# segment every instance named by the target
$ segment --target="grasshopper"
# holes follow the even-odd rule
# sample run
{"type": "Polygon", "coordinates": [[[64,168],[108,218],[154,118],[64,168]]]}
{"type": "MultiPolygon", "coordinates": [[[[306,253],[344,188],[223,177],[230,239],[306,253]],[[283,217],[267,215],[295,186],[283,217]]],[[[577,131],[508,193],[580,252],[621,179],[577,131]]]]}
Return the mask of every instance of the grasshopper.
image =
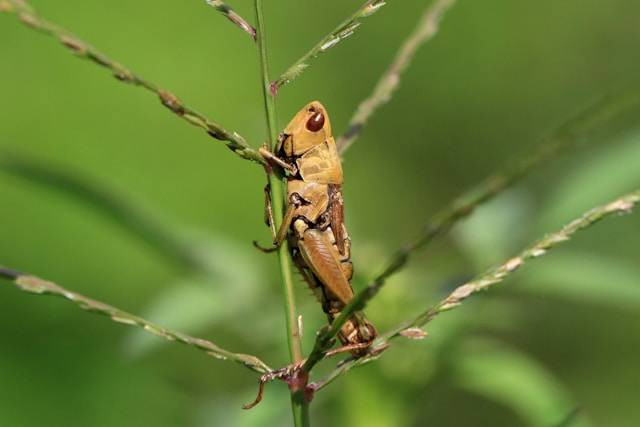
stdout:
{"type": "MultiPolygon", "coordinates": [[[[273,235],[273,246],[269,248],[259,248],[266,252],[274,251],[287,239],[293,261],[304,279],[317,297],[330,322],[336,318],[344,307],[354,296],[351,280],[353,275],[353,267],[350,257],[351,243],[344,222],[344,206],[342,193],[343,175],[341,162],[332,133],[331,125],[324,106],[314,100],[297,113],[279,136],[275,154],[263,147],[260,151],[269,164],[278,164],[287,173],[287,200],[283,222],[278,230],[275,229],[268,185],[265,189],[265,220],[273,235]]],[[[361,312],[355,312],[342,327],[338,335],[345,351],[351,351],[354,356],[362,356],[377,335],[376,330],[361,312]]]]}

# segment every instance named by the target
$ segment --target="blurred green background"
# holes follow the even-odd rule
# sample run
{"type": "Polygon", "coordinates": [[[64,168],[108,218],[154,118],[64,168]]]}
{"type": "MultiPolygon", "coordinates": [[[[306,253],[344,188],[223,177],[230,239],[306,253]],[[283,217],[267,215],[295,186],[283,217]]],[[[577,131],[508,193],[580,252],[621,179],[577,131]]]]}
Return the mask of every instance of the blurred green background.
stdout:
{"type": "MultiPolygon", "coordinates": [[[[262,221],[264,172],[170,114],[149,93],[115,82],[107,71],[74,58],[53,40],[21,26],[13,15],[0,15],[0,145],[3,154],[21,155],[122,196],[186,242],[207,267],[196,274],[101,211],[69,195],[0,170],[0,264],[28,271],[168,326],[211,339],[229,349],[256,354],[275,367],[287,363],[282,303],[275,257],[257,253],[250,244],[254,238],[266,242],[269,235],[262,221]]],[[[394,99],[376,115],[344,160],[347,225],[351,233],[356,269],[362,278],[370,277],[395,249],[415,235],[427,218],[454,197],[506,163],[525,154],[558,124],[591,101],[639,76],[640,2],[632,0],[461,1],[445,18],[440,34],[420,51],[394,99]]],[[[599,224],[541,260],[530,264],[507,282],[431,323],[425,341],[398,341],[381,360],[353,371],[317,395],[311,407],[314,425],[389,426],[638,426],[640,389],[640,214],[599,224]]],[[[59,299],[34,297],[18,292],[5,280],[0,287],[0,426],[271,426],[291,424],[287,387],[270,383],[264,402],[250,412],[239,409],[257,392],[256,375],[239,366],[209,358],[192,349],[172,345],[85,313],[59,299]]],[[[505,259],[543,233],[554,230],[589,208],[640,186],[640,134],[638,108],[618,118],[581,147],[545,165],[415,257],[366,310],[381,331],[421,311],[467,277],[505,259]]],[[[256,54],[252,41],[202,1],[32,1],[38,11],[229,128],[240,132],[256,147],[266,138],[256,54]]],[[[330,111],[335,134],[341,133],[358,102],[366,96],[423,9],[426,2],[392,1],[278,95],[279,127],[310,99],[320,99],[330,111]]],[[[274,77],[356,8],[358,2],[265,1],[274,77]]],[[[325,321],[316,302],[301,282],[296,293],[304,319],[305,347],[309,351],[314,333],[325,321]]],[[[252,1],[234,0],[235,10],[253,21],[252,1]]]]}

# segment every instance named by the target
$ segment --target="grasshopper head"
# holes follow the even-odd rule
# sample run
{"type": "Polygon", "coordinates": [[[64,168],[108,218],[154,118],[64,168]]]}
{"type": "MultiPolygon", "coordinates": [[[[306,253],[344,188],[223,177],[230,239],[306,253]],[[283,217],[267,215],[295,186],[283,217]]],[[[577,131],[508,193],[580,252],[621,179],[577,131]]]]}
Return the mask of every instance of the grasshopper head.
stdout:
{"type": "Polygon", "coordinates": [[[312,101],[297,113],[285,129],[281,136],[277,151],[283,150],[286,157],[300,156],[314,147],[322,143],[332,136],[331,125],[325,108],[319,101],[312,101]]]}

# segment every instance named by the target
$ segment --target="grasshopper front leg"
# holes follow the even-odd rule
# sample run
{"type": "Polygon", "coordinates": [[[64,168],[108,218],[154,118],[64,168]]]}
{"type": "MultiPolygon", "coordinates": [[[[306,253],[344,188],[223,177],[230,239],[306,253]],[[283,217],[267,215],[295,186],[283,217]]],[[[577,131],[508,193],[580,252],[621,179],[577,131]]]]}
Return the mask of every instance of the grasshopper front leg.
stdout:
{"type": "Polygon", "coordinates": [[[264,189],[264,194],[265,198],[264,205],[264,220],[266,224],[270,229],[272,233],[273,239],[275,240],[277,232],[273,218],[273,211],[271,202],[271,198],[270,183],[267,183],[264,189]]]}
{"type": "Polygon", "coordinates": [[[283,221],[278,230],[276,231],[271,201],[270,188],[268,185],[265,189],[265,213],[266,221],[271,228],[273,240],[273,245],[267,248],[263,247],[256,241],[253,242],[254,246],[265,253],[270,253],[276,251],[282,244],[286,238],[292,222],[296,215],[297,210],[303,203],[302,197],[294,193],[289,198],[284,216],[283,221]]]}
{"type": "MultiPolygon", "coordinates": [[[[273,243],[272,247],[262,247],[257,241],[253,241],[254,246],[263,252],[268,253],[276,251],[282,244],[287,235],[287,232],[292,222],[295,211],[296,205],[295,201],[290,198],[284,215],[283,222],[278,230],[276,230],[271,199],[271,192],[270,185],[268,182],[264,189],[265,197],[265,222],[270,228],[272,233],[273,243]]],[[[297,174],[297,167],[288,163],[278,157],[269,150],[265,144],[258,151],[270,165],[276,165],[292,174],[297,174]]],[[[267,174],[271,173],[271,168],[269,166],[265,167],[267,174]]]]}

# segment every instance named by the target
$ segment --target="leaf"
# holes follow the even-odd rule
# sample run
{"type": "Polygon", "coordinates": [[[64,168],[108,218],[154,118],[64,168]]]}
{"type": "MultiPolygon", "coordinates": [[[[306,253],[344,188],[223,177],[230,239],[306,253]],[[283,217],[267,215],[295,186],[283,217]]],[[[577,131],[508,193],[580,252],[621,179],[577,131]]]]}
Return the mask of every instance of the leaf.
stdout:
{"type": "Polygon", "coordinates": [[[280,426],[285,426],[290,424],[291,413],[289,408],[281,403],[291,398],[285,384],[276,382],[269,385],[268,393],[259,406],[248,411],[241,410],[240,405],[255,398],[256,390],[255,384],[241,391],[212,394],[208,397],[198,399],[194,409],[192,426],[198,427],[238,426],[247,427],[280,426]]]}
{"type": "MultiPolygon", "coordinates": [[[[253,253],[239,247],[235,242],[217,236],[208,238],[206,243],[196,246],[197,250],[210,273],[182,279],[177,281],[156,294],[143,311],[144,316],[183,331],[203,331],[236,316],[240,316],[243,311],[251,308],[259,299],[264,287],[258,286],[258,279],[263,276],[253,253]]],[[[125,350],[130,356],[138,357],[162,345],[161,341],[151,339],[138,331],[133,331],[125,338],[125,350]]]]}
{"type": "Polygon", "coordinates": [[[594,154],[591,158],[584,161],[562,181],[550,188],[553,193],[548,202],[549,206],[538,221],[539,229],[546,230],[555,226],[595,203],[600,203],[610,198],[612,194],[620,194],[638,186],[640,182],[640,134],[636,133],[626,137],[622,144],[611,144],[594,154]]]}
{"type": "Polygon", "coordinates": [[[636,310],[640,305],[640,265],[636,262],[606,256],[574,251],[567,253],[557,253],[530,271],[524,271],[518,289],[529,293],[551,295],[563,298],[597,304],[607,304],[636,310]]]}
{"type": "MultiPolygon", "coordinates": [[[[531,426],[552,426],[560,424],[578,406],[556,377],[537,361],[525,354],[498,342],[485,339],[476,339],[466,342],[455,354],[452,361],[454,381],[458,387],[482,397],[499,403],[512,410],[531,426]]],[[[583,416],[577,418],[573,426],[587,427],[592,424],[583,416]]]]}
{"type": "MultiPolygon", "coordinates": [[[[162,322],[172,325],[176,329],[186,331],[201,331],[206,326],[211,326],[229,314],[224,311],[225,307],[219,292],[213,290],[196,281],[186,281],[172,286],[156,295],[143,312],[143,316],[158,322],[162,322]]],[[[160,346],[164,343],[137,330],[129,332],[125,343],[127,354],[136,357],[160,346]]]]}
{"type": "Polygon", "coordinates": [[[264,274],[261,261],[266,258],[260,253],[252,248],[249,242],[239,242],[223,235],[199,230],[190,230],[186,236],[203,264],[207,266],[206,270],[211,277],[208,281],[215,286],[219,286],[211,279],[217,278],[223,281],[228,286],[234,286],[237,281],[239,286],[250,287],[257,286],[264,274]]]}
{"type": "Polygon", "coordinates": [[[504,193],[489,203],[478,208],[474,214],[464,221],[458,224],[452,233],[457,242],[478,268],[482,268],[508,256],[516,250],[521,238],[525,236],[531,213],[530,207],[531,203],[526,193],[512,190],[504,193]]]}

